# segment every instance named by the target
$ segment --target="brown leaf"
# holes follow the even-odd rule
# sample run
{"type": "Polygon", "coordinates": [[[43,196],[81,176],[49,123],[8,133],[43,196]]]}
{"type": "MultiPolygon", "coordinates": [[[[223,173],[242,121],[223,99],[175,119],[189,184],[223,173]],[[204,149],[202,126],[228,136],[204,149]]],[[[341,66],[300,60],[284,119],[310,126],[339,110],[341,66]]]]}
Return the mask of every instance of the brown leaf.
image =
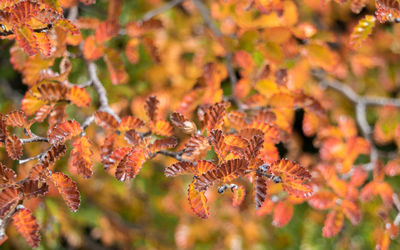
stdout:
{"type": "Polygon", "coordinates": [[[23,194],[24,198],[30,199],[33,198],[46,195],[46,194],[48,191],[48,186],[45,182],[41,182],[37,180],[28,180],[23,182],[19,189],[19,191],[23,194]]]}
{"type": "Polygon", "coordinates": [[[266,199],[267,195],[267,185],[266,181],[262,175],[258,174],[257,173],[255,178],[254,185],[254,191],[255,197],[256,209],[258,209],[262,206],[266,199]]]}
{"type": "Polygon", "coordinates": [[[159,101],[156,96],[149,96],[146,100],[145,107],[146,113],[148,117],[151,121],[156,121],[158,118],[158,111],[159,101]]]}
{"type": "Polygon", "coordinates": [[[13,136],[9,136],[6,140],[6,150],[10,158],[16,160],[21,158],[23,154],[23,149],[22,144],[18,137],[15,135],[11,135],[13,136]]]}
{"type": "Polygon", "coordinates": [[[7,167],[0,162],[0,184],[4,184],[12,182],[14,182],[16,175],[15,171],[10,168],[7,167]]]}
{"type": "Polygon", "coordinates": [[[150,152],[153,153],[157,152],[158,151],[167,149],[176,147],[176,146],[178,143],[177,139],[173,137],[169,137],[171,138],[161,139],[155,140],[150,146],[150,152]]]}
{"type": "Polygon", "coordinates": [[[243,175],[249,164],[247,160],[243,159],[232,159],[234,160],[229,160],[223,163],[217,168],[209,171],[199,176],[195,184],[196,189],[200,191],[204,191],[209,187],[214,184],[214,182],[218,180],[224,183],[229,182],[237,178],[241,175],[243,175]]]}
{"type": "Polygon", "coordinates": [[[208,218],[210,214],[209,211],[209,207],[207,203],[207,199],[205,195],[205,191],[200,192],[196,190],[194,184],[196,183],[192,183],[189,185],[188,194],[188,200],[191,207],[194,213],[200,217],[204,219],[208,218]]]}
{"type": "Polygon", "coordinates": [[[61,157],[66,154],[66,147],[64,144],[60,144],[58,145],[54,145],[50,150],[46,152],[42,158],[42,163],[46,165],[49,165],[53,163],[61,157]]]}
{"type": "Polygon", "coordinates": [[[93,173],[92,168],[92,159],[93,153],[91,148],[92,144],[86,136],[84,136],[79,138],[74,142],[72,151],[71,152],[70,161],[72,165],[76,170],[78,174],[82,176],[83,178],[87,179],[91,177],[93,173]]]}
{"type": "Polygon", "coordinates": [[[194,174],[197,172],[193,163],[184,161],[180,161],[173,164],[166,168],[165,168],[164,172],[165,176],[170,177],[174,177],[181,174],[194,174]]]}
{"type": "Polygon", "coordinates": [[[59,172],[54,172],[56,173],[52,173],[51,178],[52,181],[57,188],[59,192],[62,196],[67,205],[70,209],[72,212],[76,212],[79,207],[80,203],[80,195],[77,187],[75,182],[72,181],[68,176],[63,173],[59,172]]]}
{"type": "Polygon", "coordinates": [[[1,191],[0,194],[0,217],[2,217],[2,218],[10,212],[18,203],[20,199],[19,193],[17,189],[14,187],[7,187],[1,191]]]}
{"type": "Polygon", "coordinates": [[[94,116],[95,123],[99,126],[103,128],[105,130],[114,130],[118,128],[118,122],[114,116],[107,112],[101,111],[97,111],[94,116]]]}
{"type": "Polygon", "coordinates": [[[102,163],[104,164],[104,168],[107,170],[111,167],[116,165],[120,163],[120,162],[124,157],[126,155],[131,151],[131,148],[127,146],[125,147],[115,148],[117,149],[113,150],[110,154],[109,153],[106,157],[102,158],[102,163]]]}
{"type": "Polygon", "coordinates": [[[34,96],[39,99],[45,101],[56,102],[65,99],[67,94],[67,88],[63,85],[56,83],[44,81],[36,86],[34,89],[38,90],[37,91],[31,90],[34,96]]]}
{"type": "Polygon", "coordinates": [[[138,173],[142,167],[143,164],[145,160],[145,154],[143,150],[141,149],[132,149],[131,151],[124,156],[118,165],[115,174],[117,179],[121,181],[124,181],[135,178],[138,173]]]}
{"type": "Polygon", "coordinates": [[[17,228],[17,230],[23,237],[26,240],[30,247],[34,248],[38,247],[41,239],[39,232],[39,226],[36,222],[36,220],[32,213],[29,209],[23,208],[17,211],[12,217],[13,221],[13,225],[17,228]]]}
{"type": "Polygon", "coordinates": [[[78,136],[82,131],[80,124],[74,120],[69,120],[64,122],[63,122],[56,125],[50,130],[48,132],[49,143],[52,144],[57,145],[65,143],[68,140],[75,136],[78,136]]]}
{"type": "Polygon", "coordinates": [[[23,127],[27,125],[27,120],[24,112],[22,111],[17,110],[9,113],[5,116],[5,124],[8,126],[19,127],[23,127]]]}

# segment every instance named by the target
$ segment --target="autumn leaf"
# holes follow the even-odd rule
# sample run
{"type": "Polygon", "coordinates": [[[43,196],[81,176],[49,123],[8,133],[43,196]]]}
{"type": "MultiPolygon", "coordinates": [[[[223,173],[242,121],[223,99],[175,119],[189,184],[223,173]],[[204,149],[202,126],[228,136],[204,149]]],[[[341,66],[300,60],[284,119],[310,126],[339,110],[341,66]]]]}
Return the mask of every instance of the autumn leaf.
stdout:
{"type": "Polygon", "coordinates": [[[26,240],[30,247],[35,248],[39,246],[40,241],[39,226],[36,221],[36,218],[35,218],[30,210],[25,208],[20,208],[12,217],[13,221],[13,225],[17,228],[17,230],[23,237],[26,240]]]}
{"type": "Polygon", "coordinates": [[[103,111],[97,111],[94,116],[95,123],[99,126],[106,130],[115,130],[117,127],[118,129],[118,122],[114,116],[107,112],[103,111]]]}
{"type": "Polygon", "coordinates": [[[86,179],[91,177],[93,173],[92,168],[92,159],[93,153],[91,147],[92,149],[92,144],[86,136],[84,136],[77,139],[76,140],[73,144],[73,148],[71,152],[71,154],[70,161],[73,168],[76,169],[77,173],[86,179]]]}
{"type": "Polygon", "coordinates": [[[210,214],[209,209],[209,207],[207,203],[207,199],[205,195],[205,191],[197,191],[195,187],[195,182],[189,185],[188,193],[188,197],[189,203],[194,213],[199,216],[199,217],[204,219],[208,218],[210,214]]]}
{"type": "Polygon", "coordinates": [[[77,86],[73,86],[68,90],[67,99],[69,100],[77,106],[80,107],[85,107],[89,106],[91,102],[91,98],[90,96],[85,89],[81,88],[77,86]]]}
{"type": "Polygon", "coordinates": [[[68,206],[72,212],[76,212],[78,210],[80,203],[80,195],[77,187],[75,182],[74,182],[66,175],[60,172],[56,172],[51,174],[51,180],[57,188],[59,192],[68,206]]]}
{"type": "Polygon", "coordinates": [[[0,192],[0,217],[4,217],[6,215],[17,205],[20,198],[18,190],[14,187],[10,186],[11,187],[7,187],[0,192]]]}
{"type": "Polygon", "coordinates": [[[135,178],[138,173],[142,167],[143,164],[145,160],[145,154],[143,150],[141,149],[133,149],[125,155],[121,160],[118,165],[115,174],[116,178],[121,181],[127,181],[127,180],[135,178]]]}
{"type": "Polygon", "coordinates": [[[69,121],[62,122],[56,125],[50,130],[48,132],[49,143],[57,145],[65,143],[68,139],[70,139],[75,136],[79,135],[82,131],[80,124],[74,120],[67,120],[69,121]]]}
{"type": "Polygon", "coordinates": [[[233,191],[232,203],[234,207],[237,207],[241,205],[245,198],[246,194],[245,188],[241,185],[238,185],[237,188],[234,188],[233,191]]]}
{"type": "Polygon", "coordinates": [[[6,150],[10,158],[16,160],[21,158],[23,154],[23,150],[21,141],[19,139],[16,135],[12,135],[12,136],[7,137],[5,144],[6,146],[6,150]]]}

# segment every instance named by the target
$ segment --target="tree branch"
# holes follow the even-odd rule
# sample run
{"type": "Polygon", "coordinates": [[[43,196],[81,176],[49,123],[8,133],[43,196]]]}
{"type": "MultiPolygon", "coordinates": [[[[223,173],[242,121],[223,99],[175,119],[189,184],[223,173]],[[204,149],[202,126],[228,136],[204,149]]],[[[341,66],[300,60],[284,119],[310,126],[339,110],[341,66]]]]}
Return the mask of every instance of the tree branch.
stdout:
{"type": "Polygon", "coordinates": [[[171,1],[166,3],[158,8],[152,10],[146,13],[140,20],[141,22],[147,21],[160,14],[170,9],[183,2],[183,0],[173,0],[171,1]]]}
{"type": "MultiPolygon", "coordinates": [[[[200,1],[202,0],[192,0],[196,7],[199,11],[204,21],[204,22],[209,28],[214,35],[219,39],[223,37],[223,34],[217,26],[213,19],[212,18],[209,11],[205,5],[200,1]]],[[[232,91],[232,93],[235,88],[238,80],[235,73],[232,61],[233,57],[232,53],[225,48],[226,52],[225,58],[226,64],[227,69],[231,84],[232,91]]],[[[232,101],[240,108],[240,105],[236,98],[232,97],[232,101]]]]}

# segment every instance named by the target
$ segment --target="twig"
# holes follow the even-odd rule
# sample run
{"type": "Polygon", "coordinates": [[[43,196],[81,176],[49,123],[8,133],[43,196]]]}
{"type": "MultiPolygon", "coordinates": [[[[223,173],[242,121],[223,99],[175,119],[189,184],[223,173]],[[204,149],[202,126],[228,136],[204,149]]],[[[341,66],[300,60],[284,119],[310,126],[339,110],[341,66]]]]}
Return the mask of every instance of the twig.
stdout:
{"type": "Polygon", "coordinates": [[[44,137],[36,136],[35,137],[24,139],[20,139],[20,142],[23,144],[35,142],[48,142],[48,138],[44,137]]]}
{"type": "MultiPolygon", "coordinates": [[[[222,33],[215,23],[211,16],[209,11],[205,5],[200,1],[202,0],[192,0],[196,7],[199,11],[205,23],[210,29],[213,34],[219,39],[223,37],[222,33]]],[[[233,59],[232,53],[225,48],[226,49],[225,62],[230,80],[231,84],[232,92],[233,92],[235,88],[238,81],[238,80],[235,73],[232,61],[233,59]]],[[[232,95],[231,99],[238,107],[240,110],[240,103],[232,95]]]]}
{"type": "Polygon", "coordinates": [[[179,161],[186,161],[181,155],[183,154],[180,152],[174,152],[165,150],[161,150],[156,152],[151,155],[150,154],[150,158],[152,158],[156,156],[158,154],[164,155],[167,156],[174,158],[179,161]]]}
{"type": "Polygon", "coordinates": [[[394,223],[397,227],[400,223],[400,201],[398,195],[395,193],[394,192],[392,196],[393,202],[395,207],[398,212],[397,216],[395,218],[394,223]]]}
{"type": "Polygon", "coordinates": [[[167,3],[166,3],[158,8],[152,10],[146,13],[139,21],[143,21],[141,22],[147,21],[156,16],[166,11],[183,2],[183,0],[174,0],[167,3]]]}

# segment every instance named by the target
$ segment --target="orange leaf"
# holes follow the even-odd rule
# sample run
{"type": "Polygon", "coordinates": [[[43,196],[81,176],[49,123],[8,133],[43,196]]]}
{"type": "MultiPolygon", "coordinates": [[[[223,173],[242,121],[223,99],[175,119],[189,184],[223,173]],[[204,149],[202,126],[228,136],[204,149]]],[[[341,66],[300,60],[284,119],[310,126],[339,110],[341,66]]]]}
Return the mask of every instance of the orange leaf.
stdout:
{"type": "Polygon", "coordinates": [[[208,109],[205,115],[206,125],[207,131],[209,135],[213,129],[222,129],[222,126],[224,122],[224,118],[226,113],[226,109],[228,105],[228,104],[224,102],[220,102],[213,105],[208,109]]]}
{"type": "Polygon", "coordinates": [[[22,150],[23,150],[22,144],[18,137],[16,135],[12,135],[7,138],[5,143],[6,147],[6,150],[10,158],[16,160],[21,158],[23,154],[22,150]]]}
{"type": "Polygon", "coordinates": [[[195,135],[194,137],[193,135],[185,145],[185,155],[191,157],[191,159],[198,159],[202,158],[203,154],[205,157],[206,152],[209,150],[210,146],[207,138],[201,135],[195,135]]]}
{"type": "Polygon", "coordinates": [[[238,185],[236,189],[235,187],[233,190],[233,194],[232,203],[234,207],[237,207],[241,205],[244,200],[246,193],[245,189],[242,185],[238,185]]]}
{"type": "Polygon", "coordinates": [[[74,142],[72,152],[71,150],[70,162],[73,168],[76,169],[77,173],[86,179],[91,177],[92,173],[93,175],[92,168],[92,159],[93,153],[91,149],[92,145],[92,144],[86,136],[84,136],[79,138],[74,142]]]}
{"type": "Polygon", "coordinates": [[[129,130],[134,130],[140,128],[146,124],[141,120],[137,118],[130,116],[126,116],[121,118],[121,121],[119,125],[118,130],[122,132],[125,132],[129,130]]]}
{"type": "Polygon", "coordinates": [[[210,134],[211,140],[210,138],[211,146],[212,144],[214,150],[217,154],[219,159],[222,160],[224,159],[227,153],[227,146],[225,143],[225,138],[222,131],[220,130],[212,130],[210,134]]]}
{"type": "Polygon", "coordinates": [[[62,144],[67,140],[72,138],[73,137],[79,135],[82,131],[80,124],[74,120],[70,120],[63,122],[56,125],[48,132],[49,143],[57,145],[62,144]]]}
{"type": "Polygon", "coordinates": [[[0,192],[0,217],[3,217],[9,213],[18,203],[20,199],[18,191],[16,188],[11,186],[4,189],[0,192]]]}
{"type": "Polygon", "coordinates": [[[150,152],[153,153],[158,151],[163,150],[170,148],[176,147],[176,146],[178,143],[177,139],[172,137],[171,138],[161,139],[155,140],[150,146],[150,152]]]}
{"type": "Polygon", "coordinates": [[[99,126],[103,128],[105,130],[114,130],[119,127],[117,126],[119,125],[118,122],[114,116],[107,112],[103,111],[97,111],[94,116],[95,123],[99,126]]]}
{"type": "Polygon", "coordinates": [[[27,125],[27,120],[24,112],[22,111],[17,110],[9,113],[5,116],[5,124],[8,126],[19,127],[23,127],[27,125]]]}
{"type": "Polygon", "coordinates": [[[103,55],[104,49],[103,45],[95,40],[95,36],[91,35],[92,36],[87,37],[84,43],[83,51],[84,57],[88,60],[96,60],[100,58],[103,55]]]}
{"type": "Polygon", "coordinates": [[[36,36],[33,30],[27,26],[23,26],[15,29],[16,41],[17,41],[19,46],[30,56],[32,56],[38,53],[38,45],[36,36]]]}
{"type": "Polygon", "coordinates": [[[281,159],[271,164],[270,169],[274,175],[278,175],[282,177],[283,183],[287,179],[288,181],[293,180],[309,180],[311,177],[310,173],[305,168],[294,162],[290,161],[286,159],[281,159]]]}
{"type": "Polygon", "coordinates": [[[293,205],[288,202],[282,201],[281,201],[276,204],[273,215],[273,219],[272,224],[277,227],[282,227],[286,225],[291,219],[293,215],[293,211],[294,211],[293,205]]]}
{"type": "MultiPolygon", "coordinates": [[[[113,20],[106,20],[108,21],[101,22],[97,28],[95,34],[96,41],[99,43],[103,43],[108,41],[112,38],[118,34],[119,28],[119,24],[113,20]]],[[[115,1],[110,1],[113,2],[115,1]]]]}
{"type": "Polygon", "coordinates": [[[154,125],[153,123],[151,126],[151,131],[155,134],[163,136],[169,137],[173,135],[173,128],[171,124],[167,121],[163,120],[157,120],[154,125]]]}
{"type": "Polygon", "coordinates": [[[63,173],[59,172],[54,172],[56,173],[52,173],[51,178],[52,181],[55,185],[62,196],[67,205],[70,209],[72,212],[76,212],[79,207],[80,203],[80,195],[77,187],[75,183],[68,176],[63,173]]]}
{"type": "Polygon", "coordinates": [[[131,151],[124,156],[118,165],[115,174],[117,179],[121,181],[124,181],[135,178],[138,173],[142,167],[143,164],[145,160],[145,154],[143,150],[141,149],[132,149],[131,151]]]}
{"type": "Polygon", "coordinates": [[[195,174],[196,172],[195,165],[194,167],[193,163],[185,161],[181,161],[173,164],[166,168],[165,167],[164,174],[168,177],[174,177],[181,174],[189,174],[187,173],[195,174]]]}
{"type": "Polygon", "coordinates": [[[344,220],[344,215],[341,211],[337,209],[333,209],[327,216],[327,217],[325,221],[322,234],[323,234],[323,237],[329,238],[334,236],[338,234],[342,228],[344,220]]]}
{"type": "Polygon", "coordinates": [[[47,117],[53,109],[54,107],[54,105],[43,105],[43,106],[39,108],[39,109],[36,113],[34,119],[35,122],[43,122],[47,117]]]}
{"type": "Polygon", "coordinates": [[[84,88],[81,88],[77,86],[73,86],[73,87],[69,89],[67,95],[67,99],[69,100],[77,106],[80,107],[85,107],[89,106],[91,102],[91,98],[90,96],[84,88]]]}
{"type": "Polygon", "coordinates": [[[104,59],[106,63],[108,71],[109,71],[111,79],[112,84],[116,85],[121,84],[125,84],[127,83],[129,79],[129,75],[127,73],[123,62],[121,56],[117,50],[109,48],[106,48],[104,51],[105,55],[104,59]]]}
{"type": "Polygon", "coordinates": [[[346,216],[351,222],[353,225],[357,225],[360,223],[361,219],[361,211],[357,204],[351,201],[347,200],[342,200],[340,204],[341,207],[343,211],[346,216]]]}
{"type": "Polygon", "coordinates": [[[18,229],[17,230],[23,237],[26,240],[30,247],[35,248],[39,246],[40,240],[41,238],[39,232],[39,226],[36,222],[36,220],[32,213],[29,209],[23,208],[17,211],[12,217],[14,226],[18,229]]]}
{"type": "Polygon", "coordinates": [[[209,207],[207,203],[207,199],[205,195],[205,191],[198,192],[195,188],[195,184],[196,182],[189,184],[188,195],[188,200],[191,207],[194,213],[200,217],[204,219],[208,218],[210,214],[209,209],[209,207]]]}
{"type": "Polygon", "coordinates": [[[241,175],[243,175],[249,164],[247,160],[243,159],[232,159],[234,160],[229,160],[223,163],[217,168],[209,171],[201,175],[197,180],[195,184],[196,189],[200,191],[204,191],[216,181],[219,180],[224,183],[229,182],[237,178],[241,175]]]}
{"type": "Polygon", "coordinates": [[[308,201],[309,205],[315,209],[322,210],[328,209],[334,206],[338,197],[333,193],[328,191],[321,191],[317,193],[316,193],[308,199],[308,201]]]}
{"type": "Polygon", "coordinates": [[[31,90],[34,96],[39,99],[45,101],[49,101],[54,102],[62,100],[64,100],[67,94],[67,88],[61,84],[47,81],[43,81],[40,83],[35,87],[31,90]]]}
{"type": "Polygon", "coordinates": [[[195,175],[201,175],[207,172],[217,168],[217,166],[211,162],[206,160],[199,160],[196,165],[195,167],[196,171],[195,175]]]}
{"type": "Polygon", "coordinates": [[[106,155],[102,158],[102,163],[104,164],[104,168],[107,170],[111,167],[116,165],[119,164],[123,157],[131,151],[131,148],[127,146],[128,147],[123,147],[117,148],[113,151],[106,155]]]}
{"type": "Polygon", "coordinates": [[[139,49],[139,40],[134,38],[135,39],[130,39],[126,45],[125,50],[125,54],[127,58],[130,63],[135,64],[139,62],[139,56],[140,58],[139,49]]]}

